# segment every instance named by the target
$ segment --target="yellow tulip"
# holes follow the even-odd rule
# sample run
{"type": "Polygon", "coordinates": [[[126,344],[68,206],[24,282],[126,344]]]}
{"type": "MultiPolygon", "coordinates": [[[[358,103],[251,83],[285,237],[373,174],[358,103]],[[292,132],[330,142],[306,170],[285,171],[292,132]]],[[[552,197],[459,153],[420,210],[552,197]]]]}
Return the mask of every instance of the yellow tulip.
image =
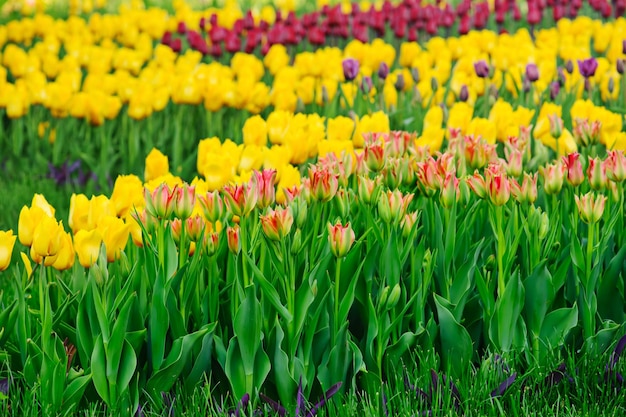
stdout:
{"type": "Polygon", "coordinates": [[[474,137],[482,137],[487,143],[491,144],[495,144],[496,138],[497,133],[495,124],[487,119],[481,118],[474,118],[472,120],[467,128],[467,135],[474,135],[474,137]]]}
{"type": "Polygon", "coordinates": [[[265,146],[267,143],[267,125],[264,119],[260,115],[256,115],[247,119],[244,125],[242,130],[243,136],[243,143],[246,145],[250,145],[265,146]]]}
{"type": "Polygon", "coordinates": [[[40,263],[44,262],[44,266],[51,266],[55,262],[63,243],[63,236],[65,232],[61,223],[50,217],[44,216],[34,230],[32,244],[30,253],[31,257],[36,263],[40,263]]]}
{"type": "Polygon", "coordinates": [[[34,230],[44,217],[50,217],[41,208],[36,206],[31,208],[24,205],[20,212],[18,223],[18,236],[21,244],[28,247],[32,246],[34,230]]]}
{"type": "Polygon", "coordinates": [[[52,265],[53,268],[60,271],[66,270],[72,267],[74,263],[76,255],[75,251],[73,246],[72,239],[69,233],[62,233],[62,245],[56,257],[56,259],[52,265]]]}
{"type": "Polygon", "coordinates": [[[144,179],[146,182],[159,177],[166,175],[169,171],[169,165],[168,158],[157,149],[153,148],[150,152],[146,158],[145,165],[144,179]]]}
{"type": "Polygon", "coordinates": [[[16,236],[14,236],[12,229],[7,231],[0,231],[0,271],[3,271],[7,269],[10,263],[14,246],[16,240],[16,236]]]}
{"type": "Polygon", "coordinates": [[[103,238],[99,230],[95,229],[90,231],[80,230],[74,235],[74,247],[78,256],[79,262],[83,267],[87,268],[93,265],[97,261],[99,254],[103,238]]]}
{"type": "Polygon", "coordinates": [[[328,119],[327,133],[326,135],[329,141],[351,141],[353,136],[356,125],[355,121],[351,118],[343,116],[338,116],[333,118],[328,119]]]}
{"type": "Polygon", "coordinates": [[[140,208],[144,206],[143,185],[140,179],[134,175],[121,175],[116,178],[110,201],[114,208],[116,216],[124,217],[135,208],[140,208]]]}
{"type": "Polygon", "coordinates": [[[129,227],[122,219],[112,216],[104,217],[98,227],[98,229],[102,235],[104,245],[105,245],[108,262],[112,262],[119,258],[121,252],[126,246],[130,231],[129,227]]]}

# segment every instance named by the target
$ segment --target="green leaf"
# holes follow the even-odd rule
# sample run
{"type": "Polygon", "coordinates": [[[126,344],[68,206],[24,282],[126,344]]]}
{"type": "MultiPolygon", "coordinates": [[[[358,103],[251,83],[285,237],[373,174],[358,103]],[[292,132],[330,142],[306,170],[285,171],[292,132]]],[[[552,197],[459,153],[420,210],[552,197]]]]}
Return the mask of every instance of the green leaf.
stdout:
{"type": "Polygon", "coordinates": [[[127,390],[137,367],[137,358],[133,349],[129,342],[125,340],[124,343],[120,360],[116,381],[117,395],[116,402],[123,397],[127,390]]]}
{"type": "Polygon", "coordinates": [[[103,343],[108,343],[110,338],[109,322],[106,313],[105,306],[104,306],[97,286],[94,280],[90,280],[90,288],[92,295],[93,307],[97,317],[97,319],[103,339],[103,343]]]}
{"type": "Polygon", "coordinates": [[[204,374],[210,374],[211,369],[212,355],[214,340],[213,336],[216,328],[216,323],[206,326],[208,330],[202,339],[201,347],[193,363],[193,366],[191,370],[185,378],[185,386],[190,392],[198,383],[204,374]]]}
{"type": "Polygon", "coordinates": [[[491,341],[497,347],[505,352],[511,349],[514,339],[518,320],[524,306],[525,292],[517,270],[510,278],[505,288],[503,296],[496,301],[495,310],[494,314],[491,318],[489,333],[491,341]]]}
{"type": "Polygon", "coordinates": [[[280,401],[284,404],[288,404],[292,402],[295,396],[295,392],[297,385],[290,370],[289,361],[289,357],[282,348],[282,344],[284,337],[284,332],[279,321],[276,317],[274,329],[275,341],[273,361],[274,378],[280,401]]]}
{"type": "Polygon", "coordinates": [[[278,293],[273,284],[268,281],[260,269],[256,265],[247,253],[243,253],[244,258],[249,265],[258,282],[263,294],[274,307],[279,315],[288,322],[292,321],[293,318],[291,314],[281,302],[278,293]]]}
{"type": "Polygon", "coordinates": [[[555,297],[555,291],[552,284],[552,277],[545,265],[545,260],[535,268],[532,274],[524,281],[525,295],[524,313],[525,313],[527,327],[530,332],[535,335],[539,335],[541,331],[543,321],[546,314],[555,297]]]}
{"type": "Polygon", "coordinates": [[[238,340],[244,369],[246,374],[251,374],[254,370],[254,363],[256,354],[260,347],[261,339],[262,318],[260,304],[256,297],[254,285],[250,285],[245,290],[245,297],[242,302],[237,311],[233,325],[233,331],[238,340]]]}
{"type": "Polygon", "coordinates": [[[230,340],[226,354],[224,369],[226,375],[230,383],[235,398],[241,398],[246,392],[246,371],[245,371],[237,337],[235,336],[230,340]]]}
{"type": "Polygon", "coordinates": [[[85,390],[89,383],[92,379],[92,374],[87,374],[89,375],[80,376],[73,379],[67,386],[64,391],[62,403],[68,407],[72,407],[77,404],[81,400],[85,390]]]}
{"type": "Polygon", "coordinates": [[[105,351],[102,338],[102,335],[98,335],[94,343],[93,351],[91,357],[91,361],[92,377],[95,388],[102,400],[109,406],[111,406],[109,394],[109,388],[106,371],[106,360],[105,351]]]}
{"type": "Polygon", "coordinates": [[[126,301],[122,307],[118,316],[113,325],[112,335],[106,350],[107,356],[107,375],[110,376],[116,374],[125,341],[130,309],[136,298],[136,294],[134,292],[126,301]]]}
{"type": "Polygon", "coordinates": [[[190,360],[193,349],[198,341],[209,332],[209,328],[205,328],[177,339],[173,342],[172,347],[160,370],[153,375],[146,383],[146,389],[155,395],[161,392],[166,392],[170,390],[190,360]]]}
{"type": "Polygon", "coordinates": [[[169,318],[165,303],[165,291],[163,277],[157,276],[155,282],[152,296],[151,311],[149,317],[149,322],[148,335],[151,351],[151,361],[154,373],[159,370],[164,358],[167,333],[169,326],[169,318]]]}
{"type": "Polygon", "coordinates": [[[434,293],[434,299],[436,306],[440,329],[440,334],[442,350],[442,358],[445,369],[449,369],[454,376],[459,377],[470,364],[473,353],[473,346],[472,341],[466,329],[455,320],[452,314],[443,304],[442,298],[438,295],[434,293]]]}
{"type": "Polygon", "coordinates": [[[563,308],[552,311],[546,316],[541,329],[540,339],[544,347],[551,350],[562,344],[569,331],[577,325],[578,321],[578,309],[575,304],[572,308],[563,308]]]}
{"type": "Polygon", "coordinates": [[[626,256],[626,246],[622,246],[617,254],[611,260],[608,266],[604,272],[603,276],[598,285],[597,295],[598,303],[598,312],[603,319],[610,319],[617,322],[624,322],[624,300],[622,296],[616,296],[616,292],[618,287],[618,281],[626,269],[624,265],[624,260],[626,256]]]}

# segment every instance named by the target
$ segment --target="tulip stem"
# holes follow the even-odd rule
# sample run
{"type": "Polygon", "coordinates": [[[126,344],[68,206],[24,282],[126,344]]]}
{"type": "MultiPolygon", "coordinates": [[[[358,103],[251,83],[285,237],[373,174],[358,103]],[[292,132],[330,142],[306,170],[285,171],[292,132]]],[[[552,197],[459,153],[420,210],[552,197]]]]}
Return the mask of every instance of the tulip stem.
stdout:
{"type": "Polygon", "coordinates": [[[496,217],[497,247],[496,252],[498,273],[497,277],[498,281],[498,294],[499,298],[503,297],[505,289],[504,270],[503,261],[505,248],[506,248],[504,239],[503,224],[503,210],[502,206],[496,206],[495,209],[496,217]]]}
{"type": "MultiPolygon", "coordinates": [[[[341,271],[342,257],[338,257],[336,264],[335,277],[334,290],[335,294],[334,301],[334,326],[333,339],[336,338],[339,332],[339,303],[340,283],[341,271]]],[[[333,341],[332,345],[334,345],[334,339],[333,341]]]]}
{"type": "MultiPolygon", "coordinates": [[[[595,223],[590,223],[588,226],[588,238],[587,242],[586,263],[586,283],[585,287],[587,287],[591,281],[592,265],[593,251],[594,243],[594,239],[595,223]]],[[[586,288],[586,291],[589,291],[591,289],[586,288]]]]}

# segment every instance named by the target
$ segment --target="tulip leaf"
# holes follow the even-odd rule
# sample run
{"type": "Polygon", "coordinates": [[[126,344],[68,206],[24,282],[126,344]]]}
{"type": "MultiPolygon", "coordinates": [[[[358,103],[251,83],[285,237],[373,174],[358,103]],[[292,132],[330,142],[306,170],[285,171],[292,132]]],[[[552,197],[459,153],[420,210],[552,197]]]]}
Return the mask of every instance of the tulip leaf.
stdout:
{"type": "Polygon", "coordinates": [[[315,300],[315,296],[307,279],[305,279],[296,292],[294,310],[294,331],[293,340],[290,341],[291,345],[295,348],[300,341],[300,336],[307,320],[310,316],[310,310],[311,306],[315,300]]]}
{"type": "Polygon", "coordinates": [[[624,262],[626,255],[626,246],[622,246],[617,254],[612,258],[599,283],[597,292],[598,302],[598,311],[601,317],[619,322],[624,322],[624,301],[623,297],[615,297],[621,273],[623,275],[626,269],[624,262]]]}
{"type": "Polygon", "coordinates": [[[62,403],[69,405],[77,404],[81,399],[85,390],[92,379],[92,374],[75,377],[65,388],[63,394],[63,398],[62,403]]]}
{"type": "Polygon", "coordinates": [[[572,308],[563,308],[555,310],[547,314],[543,323],[541,330],[540,339],[546,348],[551,350],[562,344],[569,331],[577,325],[578,321],[578,308],[575,304],[572,308]]]}
{"type": "Polygon", "coordinates": [[[250,285],[245,290],[245,297],[237,310],[233,325],[233,330],[239,344],[243,364],[246,374],[252,374],[254,367],[255,356],[260,347],[261,341],[262,318],[260,304],[256,297],[254,285],[250,285]]]}
{"type": "Polygon", "coordinates": [[[288,322],[292,321],[293,317],[286,307],[281,303],[279,294],[273,284],[269,282],[260,269],[256,265],[247,253],[242,254],[249,265],[258,282],[263,294],[274,307],[279,315],[288,322]]]}
{"type": "Polygon", "coordinates": [[[209,375],[211,371],[212,354],[214,341],[213,337],[216,326],[215,322],[214,324],[207,326],[208,332],[203,336],[200,350],[193,360],[193,366],[191,370],[187,375],[184,383],[187,390],[189,391],[193,390],[205,374],[209,375]]]}
{"type": "Polygon", "coordinates": [[[156,395],[162,392],[168,392],[174,384],[191,359],[191,354],[197,342],[210,331],[208,327],[203,329],[176,339],[173,343],[170,351],[159,370],[149,378],[146,384],[147,391],[156,395]]]}
{"type": "Polygon", "coordinates": [[[94,343],[94,347],[92,352],[91,359],[92,378],[96,391],[105,403],[110,406],[111,404],[109,394],[109,385],[107,380],[106,367],[106,361],[105,350],[102,339],[101,333],[96,339],[94,343]]]}
{"type": "Polygon", "coordinates": [[[532,274],[524,281],[525,297],[524,311],[526,318],[526,323],[528,328],[533,335],[538,335],[540,334],[543,321],[546,314],[555,297],[555,292],[552,283],[552,278],[550,273],[545,265],[545,260],[535,268],[532,274]]]}
{"type": "Polygon", "coordinates": [[[122,350],[122,354],[120,358],[120,362],[117,371],[117,377],[115,382],[117,391],[117,396],[116,401],[124,395],[128,388],[137,367],[137,357],[132,347],[129,342],[125,340],[122,350]]]}
{"type": "Polygon", "coordinates": [[[525,292],[517,270],[509,279],[502,297],[496,301],[494,314],[491,318],[489,332],[489,336],[492,342],[500,349],[507,352],[512,346],[514,341],[517,324],[524,305],[525,292]]]}
{"type": "Polygon", "coordinates": [[[438,295],[434,293],[434,299],[436,306],[440,333],[443,365],[445,369],[449,369],[453,375],[459,377],[470,364],[473,353],[473,346],[472,341],[466,329],[456,321],[453,315],[444,305],[443,299],[438,295]]]}
{"type": "Polygon", "coordinates": [[[285,335],[278,318],[276,316],[274,329],[275,343],[273,359],[272,363],[274,378],[279,397],[283,404],[289,404],[293,399],[297,384],[290,371],[289,358],[281,346],[285,335]]]}
{"type": "Polygon", "coordinates": [[[129,317],[131,307],[136,298],[136,294],[134,292],[126,301],[122,307],[119,314],[114,323],[110,341],[107,347],[107,373],[110,374],[114,373],[114,367],[118,367],[124,345],[129,317]]]}
{"type": "Polygon", "coordinates": [[[167,332],[169,325],[169,319],[168,312],[165,305],[165,297],[164,278],[158,275],[156,278],[152,296],[151,311],[149,315],[149,321],[148,336],[150,345],[151,361],[154,373],[159,370],[164,358],[167,332]]]}
{"type": "Polygon", "coordinates": [[[224,370],[230,383],[235,398],[240,398],[247,393],[246,388],[246,374],[237,337],[235,336],[230,340],[226,354],[224,368],[224,370]]]}

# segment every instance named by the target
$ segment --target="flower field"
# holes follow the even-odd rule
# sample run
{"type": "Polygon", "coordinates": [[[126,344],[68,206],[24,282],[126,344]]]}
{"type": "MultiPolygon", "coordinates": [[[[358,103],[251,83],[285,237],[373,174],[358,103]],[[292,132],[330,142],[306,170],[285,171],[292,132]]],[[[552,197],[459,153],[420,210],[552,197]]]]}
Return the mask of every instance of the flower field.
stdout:
{"type": "Polygon", "coordinates": [[[626,0],[395,1],[350,3],[291,1],[153,5],[135,1],[113,6],[102,1],[73,0],[62,6],[38,0],[4,2],[0,16],[0,251],[0,408],[5,415],[178,415],[177,404],[192,404],[183,412],[223,415],[492,415],[537,407],[551,408],[553,401],[566,407],[625,411],[624,364],[620,357],[626,345],[626,76],[626,0]]]}

